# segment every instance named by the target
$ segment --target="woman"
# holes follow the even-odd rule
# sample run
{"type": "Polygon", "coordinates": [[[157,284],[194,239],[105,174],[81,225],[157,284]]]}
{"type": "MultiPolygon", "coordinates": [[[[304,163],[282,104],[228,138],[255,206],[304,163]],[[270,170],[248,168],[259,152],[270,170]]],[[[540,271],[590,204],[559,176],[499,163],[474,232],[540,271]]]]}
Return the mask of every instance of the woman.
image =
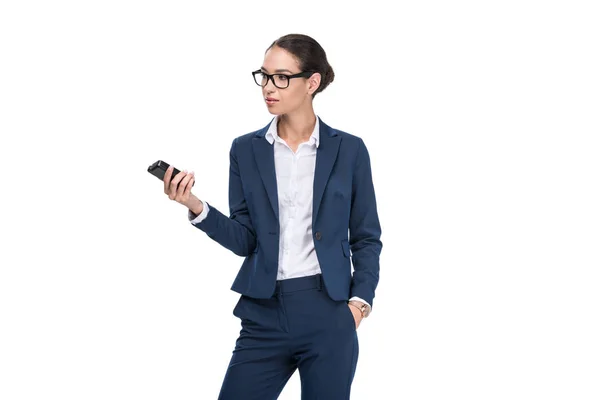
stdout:
{"type": "Polygon", "coordinates": [[[358,357],[357,328],[370,311],[379,277],[379,258],[382,246],[368,151],[361,138],[327,126],[313,111],[313,98],[333,81],[334,73],[321,46],[313,39],[305,35],[291,34],[282,37],[271,44],[265,53],[263,66],[252,73],[270,113],[275,116],[267,126],[234,139],[230,150],[229,217],[190,192],[195,175],[184,170],[171,179],[172,169],[167,170],[164,180],[164,191],[172,199],[186,206],[191,223],[226,248],[245,258],[231,289],[242,294],[232,313],[241,320],[242,327],[221,388],[219,400],[259,400],[276,399],[295,370],[299,370],[303,399],[348,400],[358,357]],[[350,255],[355,270],[352,275],[350,255]]]}

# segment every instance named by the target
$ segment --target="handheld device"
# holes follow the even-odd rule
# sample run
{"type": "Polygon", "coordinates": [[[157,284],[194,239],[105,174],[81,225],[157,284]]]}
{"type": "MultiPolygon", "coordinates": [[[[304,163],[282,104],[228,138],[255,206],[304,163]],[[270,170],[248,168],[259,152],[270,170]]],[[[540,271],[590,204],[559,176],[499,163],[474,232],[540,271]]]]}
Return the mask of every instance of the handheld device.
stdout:
{"type": "MultiPolygon", "coordinates": [[[[170,165],[162,160],[158,160],[152,164],[148,167],[147,171],[158,178],[158,179],[163,180],[166,172],[170,165]]],[[[181,171],[174,167],[172,174],[172,178],[176,175],[181,171]]],[[[192,185],[194,187],[195,180],[192,185]]]]}

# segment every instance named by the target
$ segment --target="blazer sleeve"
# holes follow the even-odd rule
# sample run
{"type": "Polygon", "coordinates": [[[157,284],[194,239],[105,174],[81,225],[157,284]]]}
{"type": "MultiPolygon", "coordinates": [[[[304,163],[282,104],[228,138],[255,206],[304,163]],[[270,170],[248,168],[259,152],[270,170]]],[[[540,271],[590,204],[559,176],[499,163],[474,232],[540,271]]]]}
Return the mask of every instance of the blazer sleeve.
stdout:
{"type": "Polygon", "coordinates": [[[210,211],[200,223],[194,224],[194,226],[203,231],[212,239],[239,256],[246,256],[252,253],[256,246],[256,234],[250,216],[247,203],[244,197],[239,170],[238,159],[236,153],[237,138],[233,140],[230,151],[229,190],[229,199],[230,217],[226,216],[213,205],[207,202],[210,206],[210,211]]]}
{"type": "Polygon", "coordinates": [[[354,271],[351,283],[350,295],[359,297],[367,302],[372,306],[376,288],[379,280],[380,260],[380,255],[383,243],[380,241],[381,229],[377,211],[376,200],[372,176],[369,153],[362,139],[359,137],[359,147],[353,175],[352,196],[349,230],[349,242],[352,253],[352,259],[354,271]]]}

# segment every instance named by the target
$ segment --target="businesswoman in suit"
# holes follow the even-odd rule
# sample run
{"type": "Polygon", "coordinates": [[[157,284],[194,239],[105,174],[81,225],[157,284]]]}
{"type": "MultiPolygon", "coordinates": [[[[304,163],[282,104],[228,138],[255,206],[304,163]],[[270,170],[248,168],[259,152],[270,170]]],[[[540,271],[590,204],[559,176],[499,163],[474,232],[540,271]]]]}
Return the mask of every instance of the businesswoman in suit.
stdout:
{"type": "Polygon", "coordinates": [[[187,206],[190,222],[224,247],[245,258],[231,288],[241,295],[232,313],[241,320],[241,328],[219,395],[221,400],[268,400],[277,398],[292,374],[298,369],[301,380],[302,399],[347,400],[349,396],[358,358],[357,329],[362,319],[369,315],[379,278],[379,260],[382,242],[368,151],[361,138],[326,125],[313,111],[313,98],[333,81],[334,73],[321,46],[307,35],[291,34],[278,39],[266,50],[262,67],[252,73],[268,109],[275,117],[265,127],[233,139],[230,151],[229,200],[230,215],[226,216],[213,205],[199,199],[190,191],[195,177],[185,170],[172,177],[171,168],[164,177],[164,190],[169,198],[187,206]]]}

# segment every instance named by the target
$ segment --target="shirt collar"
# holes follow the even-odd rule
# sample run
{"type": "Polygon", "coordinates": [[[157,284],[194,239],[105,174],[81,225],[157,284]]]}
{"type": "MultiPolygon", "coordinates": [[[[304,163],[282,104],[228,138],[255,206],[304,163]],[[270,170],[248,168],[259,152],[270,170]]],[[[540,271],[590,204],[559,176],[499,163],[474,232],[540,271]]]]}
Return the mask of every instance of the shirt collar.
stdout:
{"type": "MultiPolygon", "coordinates": [[[[276,115],[273,119],[265,135],[266,140],[272,145],[275,140],[282,141],[284,140],[279,137],[277,128],[278,116],[276,115]]],[[[319,143],[319,119],[317,115],[315,126],[311,135],[308,141],[310,144],[314,143],[318,149],[319,143]]]]}

